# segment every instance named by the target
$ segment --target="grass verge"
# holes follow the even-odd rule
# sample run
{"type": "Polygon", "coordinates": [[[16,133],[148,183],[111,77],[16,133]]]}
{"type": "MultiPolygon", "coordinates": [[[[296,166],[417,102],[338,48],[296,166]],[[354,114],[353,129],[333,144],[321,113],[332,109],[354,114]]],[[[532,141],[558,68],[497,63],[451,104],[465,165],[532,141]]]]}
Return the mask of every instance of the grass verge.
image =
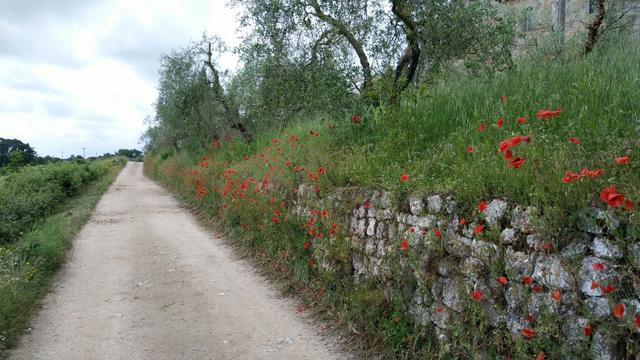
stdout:
{"type": "Polygon", "coordinates": [[[5,358],[8,350],[17,340],[27,327],[41,300],[49,290],[55,271],[64,263],[66,250],[70,248],[72,240],[91,215],[98,201],[113,181],[122,168],[123,162],[113,161],[104,175],[81,190],[78,196],[63,204],[57,213],[46,218],[34,226],[16,243],[0,247],[0,358],[5,358]]]}

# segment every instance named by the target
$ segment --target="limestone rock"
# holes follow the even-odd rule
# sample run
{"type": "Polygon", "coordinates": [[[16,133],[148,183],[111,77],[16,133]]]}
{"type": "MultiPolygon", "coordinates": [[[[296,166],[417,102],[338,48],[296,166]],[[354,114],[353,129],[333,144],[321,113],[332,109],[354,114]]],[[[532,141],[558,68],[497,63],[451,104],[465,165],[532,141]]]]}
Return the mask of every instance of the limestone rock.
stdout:
{"type": "Polygon", "coordinates": [[[536,207],[527,207],[526,209],[519,206],[516,206],[513,211],[511,221],[510,223],[512,227],[518,230],[522,233],[527,234],[534,232],[534,226],[532,220],[533,215],[536,211],[536,207]]]}
{"type": "Polygon", "coordinates": [[[424,207],[424,205],[423,201],[420,196],[414,195],[410,195],[407,199],[409,206],[411,214],[415,215],[419,215],[422,211],[424,207]]]}
{"type": "Polygon", "coordinates": [[[500,236],[501,240],[503,244],[509,245],[514,243],[518,235],[518,231],[516,229],[510,228],[505,228],[502,232],[500,236]]]}
{"type": "Polygon", "coordinates": [[[611,243],[608,239],[601,237],[596,237],[591,245],[591,249],[595,256],[599,257],[614,258],[620,258],[623,256],[622,252],[619,247],[611,243]]]}
{"type": "Polygon", "coordinates": [[[443,204],[443,202],[441,196],[436,194],[431,196],[427,198],[427,203],[429,212],[437,214],[441,211],[443,204]]]}
{"type": "Polygon", "coordinates": [[[494,199],[488,204],[486,209],[484,212],[486,221],[490,226],[494,227],[498,226],[500,221],[503,217],[507,208],[507,202],[499,199],[494,199]]]}
{"type": "Polygon", "coordinates": [[[573,275],[566,270],[560,257],[556,255],[541,256],[536,263],[532,277],[535,281],[552,289],[571,290],[573,289],[574,279],[573,275]]]}

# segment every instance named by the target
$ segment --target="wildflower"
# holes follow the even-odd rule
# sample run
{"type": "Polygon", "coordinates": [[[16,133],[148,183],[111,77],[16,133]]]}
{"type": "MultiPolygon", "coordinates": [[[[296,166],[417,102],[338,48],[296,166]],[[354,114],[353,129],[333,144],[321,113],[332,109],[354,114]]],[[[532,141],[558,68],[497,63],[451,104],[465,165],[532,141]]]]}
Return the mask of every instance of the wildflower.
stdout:
{"type": "Polygon", "coordinates": [[[600,288],[603,294],[606,295],[615,291],[615,287],[609,284],[605,286],[601,286],[601,288],[600,288]]]}
{"type": "Polygon", "coordinates": [[[321,217],[326,217],[327,215],[328,214],[326,210],[322,210],[321,213],[321,217]]]}
{"type": "Polygon", "coordinates": [[[592,269],[596,271],[600,271],[604,270],[605,267],[603,263],[597,262],[593,263],[592,264],[592,269]]]}
{"type": "Polygon", "coordinates": [[[478,128],[478,130],[477,128],[478,132],[481,132],[485,130],[486,129],[486,125],[483,123],[481,123],[478,128]]]}
{"type": "Polygon", "coordinates": [[[617,207],[622,204],[624,200],[624,196],[618,193],[615,186],[610,186],[603,189],[600,194],[600,199],[605,202],[612,207],[617,207]]]}
{"type": "Polygon", "coordinates": [[[502,103],[506,103],[507,101],[507,96],[503,95],[501,97],[500,95],[500,100],[502,103]]]}
{"type": "Polygon", "coordinates": [[[498,282],[503,285],[506,285],[508,282],[508,278],[504,276],[501,276],[497,278],[497,282],[498,282]]]}
{"type": "Polygon", "coordinates": [[[321,167],[318,168],[318,174],[323,174],[327,171],[326,170],[325,168],[321,166],[321,167]]]}
{"type": "Polygon", "coordinates": [[[315,228],[311,227],[309,230],[309,235],[313,236],[315,233],[315,228]]]}
{"type": "Polygon", "coordinates": [[[532,277],[528,276],[524,276],[522,279],[522,284],[527,285],[531,284],[533,281],[532,277]]]}
{"type": "Polygon", "coordinates": [[[597,288],[599,287],[599,283],[595,281],[592,281],[591,284],[590,288],[592,289],[592,290],[597,288]]]}
{"type": "Polygon", "coordinates": [[[400,246],[402,251],[406,251],[408,247],[408,240],[404,239],[406,240],[402,240],[400,246]]]}
{"type": "Polygon", "coordinates": [[[523,165],[526,159],[521,157],[518,157],[514,159],[507,163],[507,167],[512,168],[518,169],[519,168],[523,165]]]}
{"type": "Polygon", "coordinates": [[[551,298],[555,301],[559,302],[561,299],[561,292],[559,290],[555,290],[551,292],[551,298]]]}
{"type": "Polygon", "coordinates": [[[440,238],[442,235],[441,231],[438,229],[434,229],[434,234],[436,238],[440,238]]]}
{"type": "Polygon", "coordinates": [[[536,293],[539,293],[542,289],[543,288],[539,285],[537,284],[533,286],[532,286],[531,290],[536,293]]]}
{"type": "Polygon", "coordinates": [[[535,317],[530,313],[528,313],[526,317],[526,320],[530,323],[534,323],[535,321],[535,317]]]}
{"type": "Polygon", "coordinates": [[[466,222],[465,218],[461,218],[459,221],[459,223],[460,225],[464,225],[466,222]]]}
{"type": "Polygon", "coordinates": [[[516,120],[517,122],[521,124],[525,123],[525,121],[526,121],[524,117],[518,117],[516,120]]]}
{"type": "Polygon", "coordinates": [[[274,224],[278,224],[278,219],[275,215],[274,218],[273,216],[271,220],[274,224]]]}
{"type": "Polygon", "coordinates": [[[635,326],[638,328],[640,328],[640,314],[636,314],[634,321],[635,326]]]}
{"type": "Polygon", "coordinates": [[[624,201],[624,205],[625,209],[630,211],[634,209],[635,205],[634,204],[631,200],[627,199],[624,201]]]}
{"type": "Polygon", "coordinates": [[[444,307],[440,306],[439,305],[436,309],[436,312],[441,313],[444,311],[444,307]]]}
{"type": "Polygon", "coordinates": [[[615,158],[615,162],[620,165],[629,164],[630,158],[628,156],[625,156],[621,157],[617,157],[615,158]]]}
{"type": "Polygon", "coordinates": [[[556,107],[558,108],[554,111],[546,109],[542,109],[537,112],[536,116],[540,119],[547,118],[551,118],[557,116],[561,111],[561,107],[556,107]]]}
{"type": "Polygon", "coordinates": [[[498,128],[503,126],[504,120],[503,118],[499,118],[496,122],[495,125],[497,128],[498,126],[498,128]]]}
{"type": "Polygon", "coordinates": [[[527,338],[531,338],[535,335],[535,331],[532,329],[528,327],[524,327],[521,332],[522,335],[527,338]]]}
{"type": "Polygon", "coordinates": [[[590,324],[586,324],[583,328],[583,334],[585,337],[589,337],[591,335],[592,329],[591,325],[590,324]]]}
{"type": "Polygon", "coordinates": [[[614,308],[612,312],[613,316],[619,319],[624,315],[625,308],[623,304],[622,303],[618,303],[614,308]]]}
{"type": "Polygon", "coordinates": [[[487,203],[483,200],[477,204],[477,208],[479,212],[484,212],[487,208],[487,203]]]}
{"type": "Polygon", "coordinates": [[[544,352],[542,351],[540,351],[536,357],[536,360],[545,360],[546,358],[546,356],[544,352]]]}
{"type": "Polygon", "coordinates": [[[279,216],[281,213],[279,209],[275,209],[274,212],[274,214],[275,216],[279,216]]]}
{"type": "Polygon", "coordinates": [[[304,250],[305,249],[309,249],[311,246],[311,242],[307,241],[305,241],[303,245],[304,250]]]}
{"type": "Polygon", "coordinates": [[[483,297],[483,295],[481,291],[477,289],[471,292],[471,298],[477,301],[481,301],[483,297]]]}
{"type": "Polygon", "coordinates": [[[468,147],[467,145],[466,152],[470,154],[474,152],[475,150],[473,146],[469,145],[468,147]]]}
{"type": "Polygon", "coordinates": [[[365,201],[364,205],[363,203],[363,207],[366,209],[369,209],[370,207],[370,203],[368,201],[365,201]]]}
{"type": "Polygon", "coordinates": [[[360,123],[361,121],[361,116],[356,114],[355,114],[351,116],[351,122],[354,123],[360,123]]]}
{"type": "Polygon", "coordinates": [[[476,225],[474,228],[474,233],[477,234],[481,233],[483,230],[484,226],[482,225],[476,225]]]}
{"type": "Polygon", "coordinates": [[[571,171],[567,171],[566,170],[565,175],[562,180],[565,183],[569,183],[574,180],[579,179],[580,179],[582,175],[577,173],[569,172],[571,171]]]}
{"type": "Polygon", "coordinates": [[[407,182],[409,179],[409,175],[405,173],[404,173],[400,176],[400,180],[404,182],[407,182]]]}
{"type": "Polygon", "coordinates": [[[569,142],[576,144],[580,144],[582,142],[577,138],[573,137],[569,137],[571,138],[568,138],[569,142]]]}

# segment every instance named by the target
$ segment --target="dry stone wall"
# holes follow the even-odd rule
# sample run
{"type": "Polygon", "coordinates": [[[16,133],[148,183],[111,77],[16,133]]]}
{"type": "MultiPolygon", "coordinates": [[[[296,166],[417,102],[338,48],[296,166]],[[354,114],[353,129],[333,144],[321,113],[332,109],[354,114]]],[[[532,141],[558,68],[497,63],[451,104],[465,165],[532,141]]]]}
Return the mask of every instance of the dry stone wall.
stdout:
{"type": "MultiPolygon", "coordinates": [[[[349,254],[354,287],[366,280],[378,279],[388,297],[394,297],[389,285],[394,281],[391,269],[394,261],[415,277],[416,286],[405,312],[417,324],[434,327],[439,341],[446,343],[451,337],[450,324],[453,317],[460,316],[473,291],[478,290],[483,298],[478,302],[494,327],[507,329],[515,337],[522,337],[523,329],[533,327],[532,320],[542,316],[558,316],[562,322],[563,347],[567,348],[567,353],[586,351],[595,359],[619,359],[618,349],[628,341],[639,340],[620,336],[624,331],[638,328],[636,314],[640,313],[640,282],[637,275],[640,268],[640,243],[625,232],[624,215],[594,207],[585,209],[579,216],[575,227],[562,234],[545,235],[537,225],[538,209],[510,203],[503,199],[491,199],[483,212],[476,211],[475,205],[461,207],[452,196],[414,194],[398,199],[392,193],[382,190],[354,188],[341,188],[321,199],[307,184],[299,187],[295,213],[305,217],[314,209],[331,209],[343,217],[338,224],[346,229],[341,236],[346,236],[350,244],[349,254]],[[621,303],[625,312],[618,317],[613,314],[621,303]],[[584,335],[587,324],[593,330],[591,336],[584,335]],[[508,280],[504,284],[498,280],[502,275],[508,280]],[[406,240],[406,251],[401,245],[406,240]],[[482,231],[475,231],[481,225],[482,231]]],[[[323,271],[336,271],[332,264],[331,250],[336,238],[314,244],[314,256],[323,271]]]]}

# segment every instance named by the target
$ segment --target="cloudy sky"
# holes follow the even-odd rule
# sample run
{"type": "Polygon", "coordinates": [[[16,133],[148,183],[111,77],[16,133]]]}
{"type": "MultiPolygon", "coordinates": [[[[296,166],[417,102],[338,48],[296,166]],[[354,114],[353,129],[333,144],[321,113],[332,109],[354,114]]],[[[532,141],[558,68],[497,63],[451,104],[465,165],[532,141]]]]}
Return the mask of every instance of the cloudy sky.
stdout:
{"type": "MultiPolygon", "coordinates": [[[[82,153],[82,147],[86,148],[87,156],[115,151],[120,148],[140,148],[138,141],[145,128],[144,117],[152,112],[152,104],[155,99],[160,55],[185,45],[192,39],[199,39],[204,31],[221,36],[231,47],[238,44],[236,29],[236,11],[226,6],[226,0],[0,0],[0,137],[19,139],[30,144],[40,155],[65,156],[82,153]]],[[[220,59],[221,67],[232,70],[236,65],[236,59],[231,53],[220,59]]]]}

